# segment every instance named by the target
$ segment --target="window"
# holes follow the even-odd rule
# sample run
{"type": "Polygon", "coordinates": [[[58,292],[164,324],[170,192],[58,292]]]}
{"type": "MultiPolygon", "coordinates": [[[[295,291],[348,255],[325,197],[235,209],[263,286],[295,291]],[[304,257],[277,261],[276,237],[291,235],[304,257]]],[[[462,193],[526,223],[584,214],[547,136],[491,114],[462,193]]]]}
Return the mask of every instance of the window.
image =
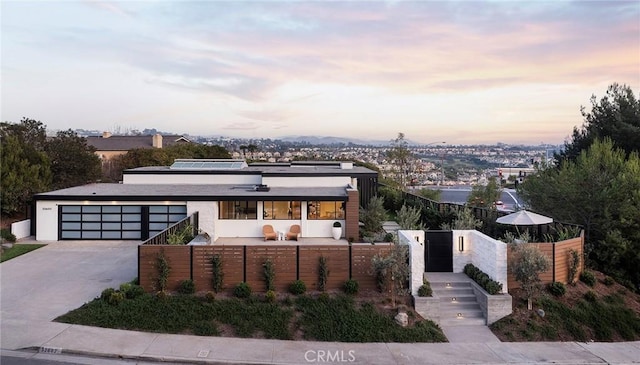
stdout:
{"type": "Polygon", "coordinates": [[[219,219],[257,219],[257,201],[219,201],[219,219]]]}
{"type": "Polygon", "coordinates": [[[308,211],[307,219],[311,220],[334,219],[344,219],[345,215],[344,208],[344,201],[309,201],[308,204],[308,211]]]}
{"type": "Polygon", "coordinates": [[[288,219],[297,220],[301,219],[301,201],[265,201],[264,204],[263,219],[280,219],[284,220],[288,219]]]}

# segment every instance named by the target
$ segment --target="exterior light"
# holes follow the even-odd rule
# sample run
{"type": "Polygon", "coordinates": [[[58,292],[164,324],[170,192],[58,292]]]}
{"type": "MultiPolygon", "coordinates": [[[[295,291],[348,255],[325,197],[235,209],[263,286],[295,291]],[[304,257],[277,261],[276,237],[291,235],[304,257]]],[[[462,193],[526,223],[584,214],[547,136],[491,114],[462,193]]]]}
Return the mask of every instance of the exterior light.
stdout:
{"type": "Polygon", "coordinates": [[[450,283],[446,283],[446,288],[451,288],[451,284],[450,283]]]}
{"type": "Polygon", "coordinates": [[[458,250],[461,252],[465,251],[464,250],[464,237],[462,236],[460,236],[458,240],[458,250]]]}
{"type": "Polygon", "coordinates": [[[452,297],[451,300],[453,302],[457,302],[457,298],[456,297],[452,297]]]}
{"type": "Polygon", "coordinates": [[[457,313],[457,318],[462,318],[463,317],[462,313],[457,313]]]}

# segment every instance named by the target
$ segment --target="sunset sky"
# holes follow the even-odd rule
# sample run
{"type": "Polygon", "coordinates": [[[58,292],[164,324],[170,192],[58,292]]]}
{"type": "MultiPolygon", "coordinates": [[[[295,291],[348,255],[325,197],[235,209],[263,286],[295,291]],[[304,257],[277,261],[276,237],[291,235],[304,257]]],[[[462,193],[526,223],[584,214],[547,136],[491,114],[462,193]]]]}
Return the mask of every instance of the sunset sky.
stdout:
{"type": "Polygon", "coordinates": [[[640,1],[385,1],[293,2],[151,1],[137,2],[77,1],[1,1],[1,120],[19,122],[22,116],[40,120],[51,129],[81,128],[102,130],[155,128],[167,132],[254,138],[299,135],[351,137],[390,140],[400,131],[410,140],[425,143],[443,140],[450,144],[496,143],[562,143],[574,126],[582,124],[581,105],[589,106],[592,93],[600,98],[613,82],[630,85],[637,96],[640,89],[640,1]]]}

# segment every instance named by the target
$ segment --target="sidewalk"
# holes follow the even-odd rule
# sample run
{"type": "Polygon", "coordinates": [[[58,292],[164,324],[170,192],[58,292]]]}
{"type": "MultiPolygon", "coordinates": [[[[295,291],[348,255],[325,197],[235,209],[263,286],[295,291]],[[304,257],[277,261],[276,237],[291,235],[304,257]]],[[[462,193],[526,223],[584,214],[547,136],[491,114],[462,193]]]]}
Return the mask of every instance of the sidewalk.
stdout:
{"type": "Polygon", "coordinates": [[[341,363],[382,365],[395,364],[508,364],[554,363],[573,364],[623,364],[640,363],[640,342],[614,343],[579,343],[575,342],[557,343],[503,343],[499,342],[481,343],[445,343],[441,344],[419,343],[349,343],[267,340],[160,334],[108,329],[48,322],[9,320],[3,320],[1,324],[1,346],[3,350],[38,349],[48,353],[79,354],[151,361],[167,361],[200,363],[249,364],[274,364],[341,363]]]}

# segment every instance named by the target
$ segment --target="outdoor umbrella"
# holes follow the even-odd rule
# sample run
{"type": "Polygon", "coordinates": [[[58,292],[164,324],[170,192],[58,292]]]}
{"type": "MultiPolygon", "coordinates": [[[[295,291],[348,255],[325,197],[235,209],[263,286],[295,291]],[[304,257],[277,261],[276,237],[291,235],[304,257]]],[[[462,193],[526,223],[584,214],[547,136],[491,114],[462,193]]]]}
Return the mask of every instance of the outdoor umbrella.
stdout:
{"type": "Polygon", "coordinates": [[[513,225],[538,225],[547,224],[553,222],[552,218],[524,210],[519,211],[496,219],[497,223],[513,225]]]}

